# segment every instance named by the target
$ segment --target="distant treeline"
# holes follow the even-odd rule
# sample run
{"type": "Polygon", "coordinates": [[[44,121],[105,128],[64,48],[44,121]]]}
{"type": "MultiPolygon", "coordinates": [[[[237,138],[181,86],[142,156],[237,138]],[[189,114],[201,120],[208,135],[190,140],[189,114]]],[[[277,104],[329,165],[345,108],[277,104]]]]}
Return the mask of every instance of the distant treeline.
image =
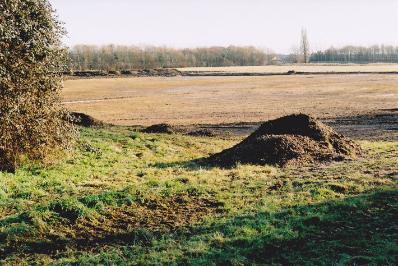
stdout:
{"type": "Polygon", "coordinates": [[[261,50],[254,47],[235,47],[237,46],[183,49],[179,49],[164,47],[151,47],[121,46],[109,45],[103,46],[77,45],[70,49],[70,59],[69,68],[74,71],[95,70],[115,70],[138,69],[160,68],[167,67],[173,68],[182,67],[206,67],[229,66],[254,66],[271,64],[275,58],[275,54],[269,51],[261,50]]]}
{"type": "MultiPolygon", "coordinates": [[[[262,50],[251,46],[243,47],[232,46],[226,47],[216,47],[194,48],[178,49],[166,47],[159,47],[149,46],[145,47],[108,45],[104,46],[82,45],[77,45],[70,49],[70,53],[69,69],[73,71],[101,70],[108,71],[115,71],[139,69],[193,67],[248,66],[257,66],[284,63],[284,64],[299,63],[303,63],[302,57],[301,53],[296,51],[288,55],[278,55],[268,50],[262,50]]],[[[357,63],[361,64],[372,63],[398,63],[398,47],[382,45],[380,46],[375,45],[370,47],[350,46],[346,46],[342,48],[330,48],[326,50],[311,53],[309,59],[309,63],[357,63]]]]}
{"type": "Polygon", "coordinates": [[[331,48],[324,51],[319,51],[311,54],[310,59],[311,63],[373,63],[398,63],[398,47],[390,46],[385,46],[383,45],[379,46],[375,45],[370,47],[348,46],[339,49],[331,48]]]}

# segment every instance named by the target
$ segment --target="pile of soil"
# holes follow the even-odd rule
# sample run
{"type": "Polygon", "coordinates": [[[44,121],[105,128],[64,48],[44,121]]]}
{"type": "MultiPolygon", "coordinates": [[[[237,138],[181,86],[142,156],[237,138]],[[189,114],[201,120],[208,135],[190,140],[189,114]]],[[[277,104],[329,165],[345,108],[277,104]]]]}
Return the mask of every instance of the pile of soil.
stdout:
{"type": "Polygon", "coordinates": [[[181,72],[176,69],[160,68],[158,69],[147,69],[139,70],[138,72],[138,76],[159,77],[157,76],[164,77],[169,77],[180,76],[182,75],[181,72]]]}
{"type": "Polygon", "coordinates": [[[89,115],[83,113],[75,112],[70,112],[69,115],[64,119],[74,124],[79,126],[86,127],[102,126],[103,124],[104,123],[96,119],[89,115]]]}
{"type": "Polygon", "coordinates": [[[193,136],[199,136],[208,137],[212,137],[216,136],[215,132],[209,129],[197,129],[199,130],[195,130],[188,133],[188,135],[193,136]]]}
{"type": "Polygon", "coordinates": [[[159,133],[168,134],[172,134],[176,133],[176,129],[171,125],[170,124],[162,123],[163,124],[158,124],[152,125],[144,129],[143,130],[144,133],[159,133]]]}
{"type": "MultiPolygon", "coordinates": [[[[109,74],[105,71],[97,70],[90,70],[86,71],[77,71],[69,73],[69,75],[79,77],[96,77],[98,76],[103,77],[108,75],[109,74]]],[[[66,72],[65,74],[67,74],[66,72]]]]}
{"type": "Polygon", "coordinates": [[[355,143],[309,115],[301,114],[295,114],[272,120],[263,124],[252,134],[240,143],[229,149],[225,150],[206,159],[207,163],[223,167],[229,167],[238,163],[251,164],[273,164],[282,166],[291,165],[301,165],[311,163],[338,160],[342,160],[355,157],[361,154],[360,147],[355,143]]]}
{"type": "Polygon", "coordinates": [[[126,69],[126,70],[117,71],[113,70],[107,71],[98,70],[76,71],[70,71],[64,72],[64,75],[82,78],[108,77],[130,76],[137,77],[171,77],[180,76],[183,74],[176,69],[168,68],[160,68],[156,69],[152,69],[130,70],[126,69]]]}
{"type": "Polygon", "coordinates": [[[122,70],[119,72],[123,75],[132,75],[136,76],[138,75],[138,71],[128,70],[122,70]]]}
{"type": "Polygon", "coordinates": [[[119,76],[121,75],[121,72],[119,71],[114,70],[110,70],[109,72],[108,70],[108,75],[119,76]]]}

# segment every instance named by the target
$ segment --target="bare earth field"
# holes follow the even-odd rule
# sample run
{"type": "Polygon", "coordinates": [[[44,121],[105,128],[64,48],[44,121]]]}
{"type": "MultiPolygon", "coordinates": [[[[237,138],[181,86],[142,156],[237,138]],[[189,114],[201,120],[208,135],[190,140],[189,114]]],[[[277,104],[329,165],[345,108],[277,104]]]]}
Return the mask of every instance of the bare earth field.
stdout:
{"type": "MultiPolygon", "coordinates": [[[[180,125],[204,124],[217,129],[214,125],[243,122],[250,124],[238,127],[245,133],[252,130],[252,123],[267,120],[288,114],[302,112],[311,114],[328,122],[344,131],[350,131],[353,136],[365,134],[371,135],[382,128],[384,132],[377,132],[378,137],[382,135],[395,136],[396,130],[398,99],[398,75],[370,74],[368,75],[330,75],[247,77],[180,77],[166,78],[162,77],[140,78],[94,79],[66,80],[63,95],[64,102],[70,110],[83,112],[108,123],[119,125],[149,125],[163,122],[180,125]]],[[[232,128],[237,129],[235,124],[232,128]]]]}

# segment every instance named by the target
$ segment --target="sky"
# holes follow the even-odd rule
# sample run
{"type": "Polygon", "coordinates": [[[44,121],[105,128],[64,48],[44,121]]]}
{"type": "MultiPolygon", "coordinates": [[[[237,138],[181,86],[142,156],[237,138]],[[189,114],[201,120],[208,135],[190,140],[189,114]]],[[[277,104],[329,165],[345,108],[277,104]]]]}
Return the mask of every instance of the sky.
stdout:
{"type": "Polygon", "coordinates": [[[301,29],[306,28],[312,52],[331,47],[340,47],[346,45],[362,45],[366,46],[378,44],[398,45],[398,0],[50,0],[59,17],[65,24],[68,34],[64,41],[66,45],[87,44],[153,45],[179,48],[192,47],[241,45],[251,45],[261,48],[268,48],[278,53],[289,53],[299,42],[301,29]]]}

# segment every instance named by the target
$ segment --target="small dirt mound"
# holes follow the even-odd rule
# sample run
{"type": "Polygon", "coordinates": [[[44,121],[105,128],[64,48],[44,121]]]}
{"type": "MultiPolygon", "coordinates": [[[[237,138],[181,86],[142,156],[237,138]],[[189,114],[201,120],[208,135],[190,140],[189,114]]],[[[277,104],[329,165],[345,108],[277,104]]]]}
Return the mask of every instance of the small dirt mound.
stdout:
{"type": "Polygon", "coordinates": [[[138,71],[128,70],[122,70],[119,72],[123,75],[129,75],[136,76],[138,75],[138,71]]]}
{"type": "Polygon", "coordinates": [[[349,159],[361,154],[360,147],[352,141],[337,133],[333,129],[318,121],[312,117],[304,114],[294,114],[264,123],[258,129],[242,142],[231,148],[223,151],[210,157],[206,160],[209,163],[224,167],[230,167],[237,163],[260,164],[274,164],[284,166],[290,164],[298,165],[326,161],[349,159]]]}
{"type": "Polygon", "coordinates": [[[103,124],[104,123],[96,119],[89,115],[83,113],[75,112],[70,112],[68,116],[64,119],[76,125],[86,127],[102,126],[103,124]]]}
{"type": "Polygon", "coordinates": [[[106,76],[109,74],[105,71],[99,70],[90,70],[86,71],[75,71],[68,74],[72,74],[72,76],[81,77],[91,77],[102,76],[106,76]]]}
{"type": "Polygon", "coordinates": [[[176,131],[174,127],[168,124],[164,123],[160,124],[158,124],[152,125],[148,127],[143,130],[144,133],[157,133],[172,134],[176,131]]]}
{"type": "Polygon", "coordinates": [[[216,135],[215,132],[209,129],[197,129],[199,130],[195,130],[188,133],[188,135],[193,136],[197,136],[210,137],[214,137],[216,135]]]}
{"type": "Polygon", "coordinates": [[[163,68],[160,68],[156,69],[147,69],[139,70],[138,72],[139,76],[156,77],[171,77],[180,76],[182,75],[181,72],[176,69],[163,68]]]}
{"type": "Polygon", "coordinates": [[[121,72],[119,71],[114,70],[110,70],[109,72],[108,70],[108,75],[115,76],[120,76],[121,74],[121,72]]]}

